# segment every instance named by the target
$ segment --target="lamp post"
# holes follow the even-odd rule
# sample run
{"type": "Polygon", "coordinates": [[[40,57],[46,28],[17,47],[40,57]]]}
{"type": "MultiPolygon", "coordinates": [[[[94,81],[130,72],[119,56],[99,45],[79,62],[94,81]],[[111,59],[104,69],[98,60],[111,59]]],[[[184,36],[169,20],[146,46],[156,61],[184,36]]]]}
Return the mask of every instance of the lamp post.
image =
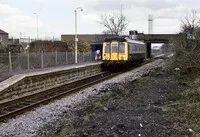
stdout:
{"type": "Polygon", "coordinates": [[[37,13],[33,13],[37,16],[37,41],[38,39],[38,14],[37,13]]]}
{"type": "Polygon", "coordinates": [[[77,12],[78,10],[83,11],[83,8],[81,7],[77,7],[79,8],[76,8],[74,12],[75,12],[75,63],[77,63],[77,45],[78,41],[77,34],[77,12]]]}

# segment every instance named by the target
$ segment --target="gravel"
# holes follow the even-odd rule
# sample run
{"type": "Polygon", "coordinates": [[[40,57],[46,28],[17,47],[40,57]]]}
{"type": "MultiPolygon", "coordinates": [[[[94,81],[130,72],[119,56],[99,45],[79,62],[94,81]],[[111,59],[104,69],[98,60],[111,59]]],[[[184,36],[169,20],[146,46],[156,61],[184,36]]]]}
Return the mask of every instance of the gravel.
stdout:
{"type": "MultiPolygon", "coordinates": [[[[32,111],[26,113],[8,121],[7,123],[1,123],[0,126],[0,137],[30,137],[39,136],[38,133],[43,127],[49,125],[50,129],[55,126],[57,126],[53,124],[57,121],[64,121],[70,123],[70,120],[73,119],[73,114],[74,110],[79,108],[83,103],[85,101],[87,101],[87,99],[92,97],[99,96],[99,92],[106,88],[108,89],[110,85],[117,83],[122,83],[126,81],[131,81],[144,75],[148,75],[151,71],[153,71],[157,68],[162,67],[165,65],[165,61],[160,59],[159,60],[155,60],[154,62],[147,64],[128,72],[117,76],[111,79],[98,84],[92,86],[83,90],[78,93],[71,95],[73,96],[67,97],[62,99],[40,107],[32,111]],[[61,119],[64,117],[65,115],[65,119],[61,119]]],[[[42,131],[45,132],[50,132],[48,131],[42,131]]]]}

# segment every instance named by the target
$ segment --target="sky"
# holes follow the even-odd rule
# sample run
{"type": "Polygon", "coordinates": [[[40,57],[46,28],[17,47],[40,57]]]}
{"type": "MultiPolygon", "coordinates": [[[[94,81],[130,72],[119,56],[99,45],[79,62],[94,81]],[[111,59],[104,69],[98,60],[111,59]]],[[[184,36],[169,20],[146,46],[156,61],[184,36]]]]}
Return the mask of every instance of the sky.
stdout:
{"type": "Polygon", "coordinates": [[[54,39],[52,38],[60,39],[61,34],[74,34],[75,30],[75,15],[74,10],[78,7],[82,7],[84,11],[78,11],[78,34],[98,34],[105,30],[100,24],[101,20],[101,16],[108,15],[114,13],[119,13],[122,8],[123,14],[127,17],[129,24],[126,33],[127,35],[129,30],[137,30],[140,32],[148,33],[148,16],[149,14],[153,15],[154,20],[153,23],[153,34],[165,34],[178,33],[180,30],[181,20],[186,16],[191,13],[192,9],[196,11],[199,16],[200,1],[194,0],[127,0],[0,0],[0,29],[8,32],[10,37],[19,38],[21,32],[21,37],[37,38],[37,14],[38,16],[38,32],[39,38],[44,39],[54,39]]]}

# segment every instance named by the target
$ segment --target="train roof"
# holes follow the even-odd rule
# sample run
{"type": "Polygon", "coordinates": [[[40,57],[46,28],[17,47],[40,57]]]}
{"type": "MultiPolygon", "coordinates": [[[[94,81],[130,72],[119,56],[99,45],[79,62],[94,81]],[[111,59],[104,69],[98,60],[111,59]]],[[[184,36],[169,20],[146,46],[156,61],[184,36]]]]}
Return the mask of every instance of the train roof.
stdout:
{"type": "Polygon", "coordinates": [[[114,41],[125,42],[131,43],[142,44],[146,44],[140,41],[134,40],[133,40],[128,37],[118,36],[114,36],[112,37],[107,38],[103,41],[106,42],[110,42],[114,41]]]}

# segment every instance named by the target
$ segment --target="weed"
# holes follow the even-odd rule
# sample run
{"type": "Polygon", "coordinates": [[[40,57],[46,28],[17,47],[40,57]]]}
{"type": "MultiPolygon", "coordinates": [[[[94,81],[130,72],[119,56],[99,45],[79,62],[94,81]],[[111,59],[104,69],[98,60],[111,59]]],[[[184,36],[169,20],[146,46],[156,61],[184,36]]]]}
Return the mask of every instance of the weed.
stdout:
{"type": "Polygon", "coordinates": [[[61,130],[61,132],[55,137],[66,137],[67,135],[71,135],[76,132],[77,132],[77,130],[71,127],[68,127],[61,130]]]}
{"type": "Polygon", "coordinates": [[[89,121],[97,115],[94,113],[92,113],[88,114],[88,113],[83,117],[84,121],[84,122],[88,122],[89,121]]]}

